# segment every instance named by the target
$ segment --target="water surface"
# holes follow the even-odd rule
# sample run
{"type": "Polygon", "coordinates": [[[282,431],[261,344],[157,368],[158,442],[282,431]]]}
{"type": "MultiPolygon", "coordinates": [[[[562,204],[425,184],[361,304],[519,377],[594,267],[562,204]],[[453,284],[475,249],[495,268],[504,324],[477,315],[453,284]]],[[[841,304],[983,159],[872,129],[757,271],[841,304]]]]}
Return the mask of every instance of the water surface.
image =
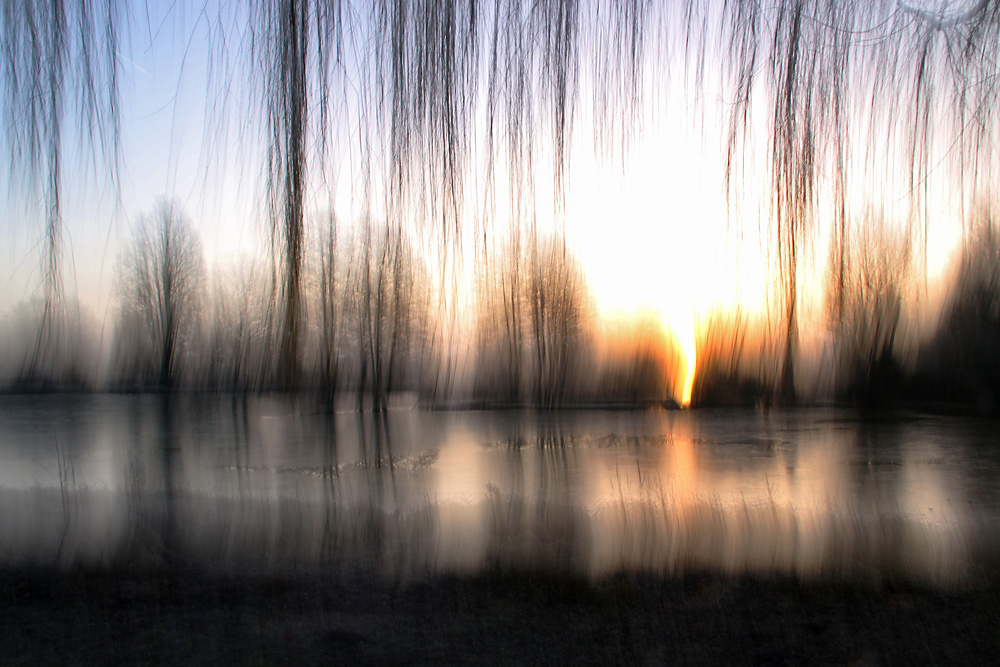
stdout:
{"type": "Polygon", "coordinates": [[[421,411],[403,396],[386,416],[318,410],[306,400],[205,396],[165,399],[154,396],[97,395],[0,397],[0,563],[154,563],[166,558],[190,558],[233,567],[319,566],[333,568],[370,567],[401,577],[431,571],[471,572],[486,566],[550,567],[594,575],[623,570],[674,572],[692,568],[726,572],[789,572],[804,576],[901,576],[937,582],[959,580],[993,560],[1000,521],[1000,440],[993,422],[915,412],[897,412],[876,417],[845,409],[640,411],[421,411]]]}

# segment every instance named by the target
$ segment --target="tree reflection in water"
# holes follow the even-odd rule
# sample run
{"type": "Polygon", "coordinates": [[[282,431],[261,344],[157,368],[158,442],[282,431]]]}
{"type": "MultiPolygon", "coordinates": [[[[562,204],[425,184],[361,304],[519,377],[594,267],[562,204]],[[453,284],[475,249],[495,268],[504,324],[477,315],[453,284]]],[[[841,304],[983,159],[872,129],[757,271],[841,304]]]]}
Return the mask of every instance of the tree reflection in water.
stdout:
{"type": "Polygon", "coordinates": [[[993,436],[974,420],[905,413],[875,421],[847,410],[731,411],[420,412],[410,411],[356,414],[312,413],[283,399],[167,399],[136,396],[97,396],[69,401],[52,397],[4,397],[0,413],[22,415],[0,441],[0,497],[11,510],[0,519],[4,562],[139,564],[159,566],[175,559],[203,561],[225,567],[319,566],[336,571],[370,570],[397,578],[427,572],[473,572],[485,567],[546,569],[593,576],[619,571],[679,572],[694,569],[728,573],[781,572],[809,576],[911,577],[938,583],[963,579],[996,555],[998,545],[989,537],[1000,516],[1000,497],[993,482],[1000,467],[993,436]],[[42,446],[56,427],[60,452],[42,446]],[[75,483],[62,473],[72,466],[75,483]]]}

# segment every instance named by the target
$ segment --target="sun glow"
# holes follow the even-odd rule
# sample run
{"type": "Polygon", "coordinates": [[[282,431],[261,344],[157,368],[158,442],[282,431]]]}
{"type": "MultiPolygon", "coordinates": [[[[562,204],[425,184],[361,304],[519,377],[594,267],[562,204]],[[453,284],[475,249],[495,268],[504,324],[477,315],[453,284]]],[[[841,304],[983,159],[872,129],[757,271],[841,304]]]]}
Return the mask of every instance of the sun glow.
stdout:
{"type": "Polygon", "coordinates": [[[754,233],[734,235],[728,216],[726,196],[719,184],[724,181],[712,150],[707,150],[704,133],[688,127],[690,122],[667,113],[667,120],[646,127],[642,139],[619,161],[608,161],[588,152],[586,140],[577,145],[566,209],[566,234],[580,258],[601,317],[608,319],[636,317],[641,313],[655,315],[674,349],[664,353],[678,356],[672,397],[684,407],[690,404],[697,364],[697,323],[702,317],[720,308],[755,311],[761,309],[767,284],[759,240],[754,233]]]}
{"type": "Polygon", "coordinates": [[[697,363],[697,348],[695,340],[695,324],[692,316],[689,326],[682,328],[682,322],[675,322],[674,336],[678,342],[682,359],[683,369],[683,381],[679,393],[679,403],[685,407],[690,406],[697,363]]]}

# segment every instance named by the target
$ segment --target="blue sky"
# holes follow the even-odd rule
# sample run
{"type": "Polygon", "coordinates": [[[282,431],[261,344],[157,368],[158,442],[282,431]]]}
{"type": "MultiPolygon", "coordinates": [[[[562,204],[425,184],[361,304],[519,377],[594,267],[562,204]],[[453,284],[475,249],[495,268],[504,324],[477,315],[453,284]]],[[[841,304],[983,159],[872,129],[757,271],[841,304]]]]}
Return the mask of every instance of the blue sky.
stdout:
{"type": "MultiPolygon", "coordinates": [[[[136,217],[151,208],[156,196],[179,198],[198,229],[209,267],[225,266],[241,256],[258,256],[262,244],[257,209],[259,164],[254,126],[240,123],[245,106],[237,88],[227,97],[218,84],[227,77],[217,60],[218,7],[212,2],[201,12],[184,3],[152,2],[133,10],[129,39],[122,44],[122,186],[117,200],[102,166],[88,166],[75,149],[67,152],[63,196],[67,259],[64,279],[68,294],[76,294],[98,319],[104,318],[112,304],[115,261],[136,217]],[[206,130],[205,120],[228,121],[206,130]]],[[[722,97],[709,86],[698,101],[685,96],[678,75],[668,89],[647,96],[642,115],[642,129],[627,153],[602,160],[596,158],[589,124],[590,104],[586,91],[578,104],[564,230],[586,271],[599,306],[607,314],[651,309],[669,323],[689,333],[693,320],[716,307],[740,304],[751,310],[763,308],[768,282],[762,251],[768,242],[758,218],[769,214],[761,194],[768,186],[751,178],[745,188],[742,220],[728,219],[721,166],[722,97]]],[[[24,196],[8,200],[0,269],[0,312],[38,292],[43,219],[24,196]]],[[[934,226],[929,269],[940,274],[957,242],[957,226],[934,226]]],[[[349,223],[358,214],[350,164],[342,172],[335,206],[341,222],[349,223]]],[[[804,291],[819,292],[825,266],[824,229],[813,237],[819,248],[802,275],[804,291]]],[[[551,173],[543,166],[538,169],[538,212],[543,224],[551,224],[551,173]]],[[[759,146],[750,162],[763,160],[766,150],[759,146]]],[[[889,192],[889,201],[902,198],[889,192]]],[[[236,44],[229,44],[235,60],[236,44]]]]}

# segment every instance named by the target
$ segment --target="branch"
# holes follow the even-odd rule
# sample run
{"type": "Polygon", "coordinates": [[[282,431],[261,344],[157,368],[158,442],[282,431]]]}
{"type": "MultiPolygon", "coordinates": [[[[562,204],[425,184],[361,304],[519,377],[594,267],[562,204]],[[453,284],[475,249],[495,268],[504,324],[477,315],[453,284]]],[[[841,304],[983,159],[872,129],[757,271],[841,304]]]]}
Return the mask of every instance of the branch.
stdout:
{"type": "Polygon", "coordinates": [[[962,13],[949,17],[945,11],[935,12],[914,7],[900,0],[897,4],[900,9],[916,17],[928,25],[931,29],[942,30],[973,21],[976,17],[984,11],[989,4],[989,0],[979,0],[976,5],[962,13]]]}

